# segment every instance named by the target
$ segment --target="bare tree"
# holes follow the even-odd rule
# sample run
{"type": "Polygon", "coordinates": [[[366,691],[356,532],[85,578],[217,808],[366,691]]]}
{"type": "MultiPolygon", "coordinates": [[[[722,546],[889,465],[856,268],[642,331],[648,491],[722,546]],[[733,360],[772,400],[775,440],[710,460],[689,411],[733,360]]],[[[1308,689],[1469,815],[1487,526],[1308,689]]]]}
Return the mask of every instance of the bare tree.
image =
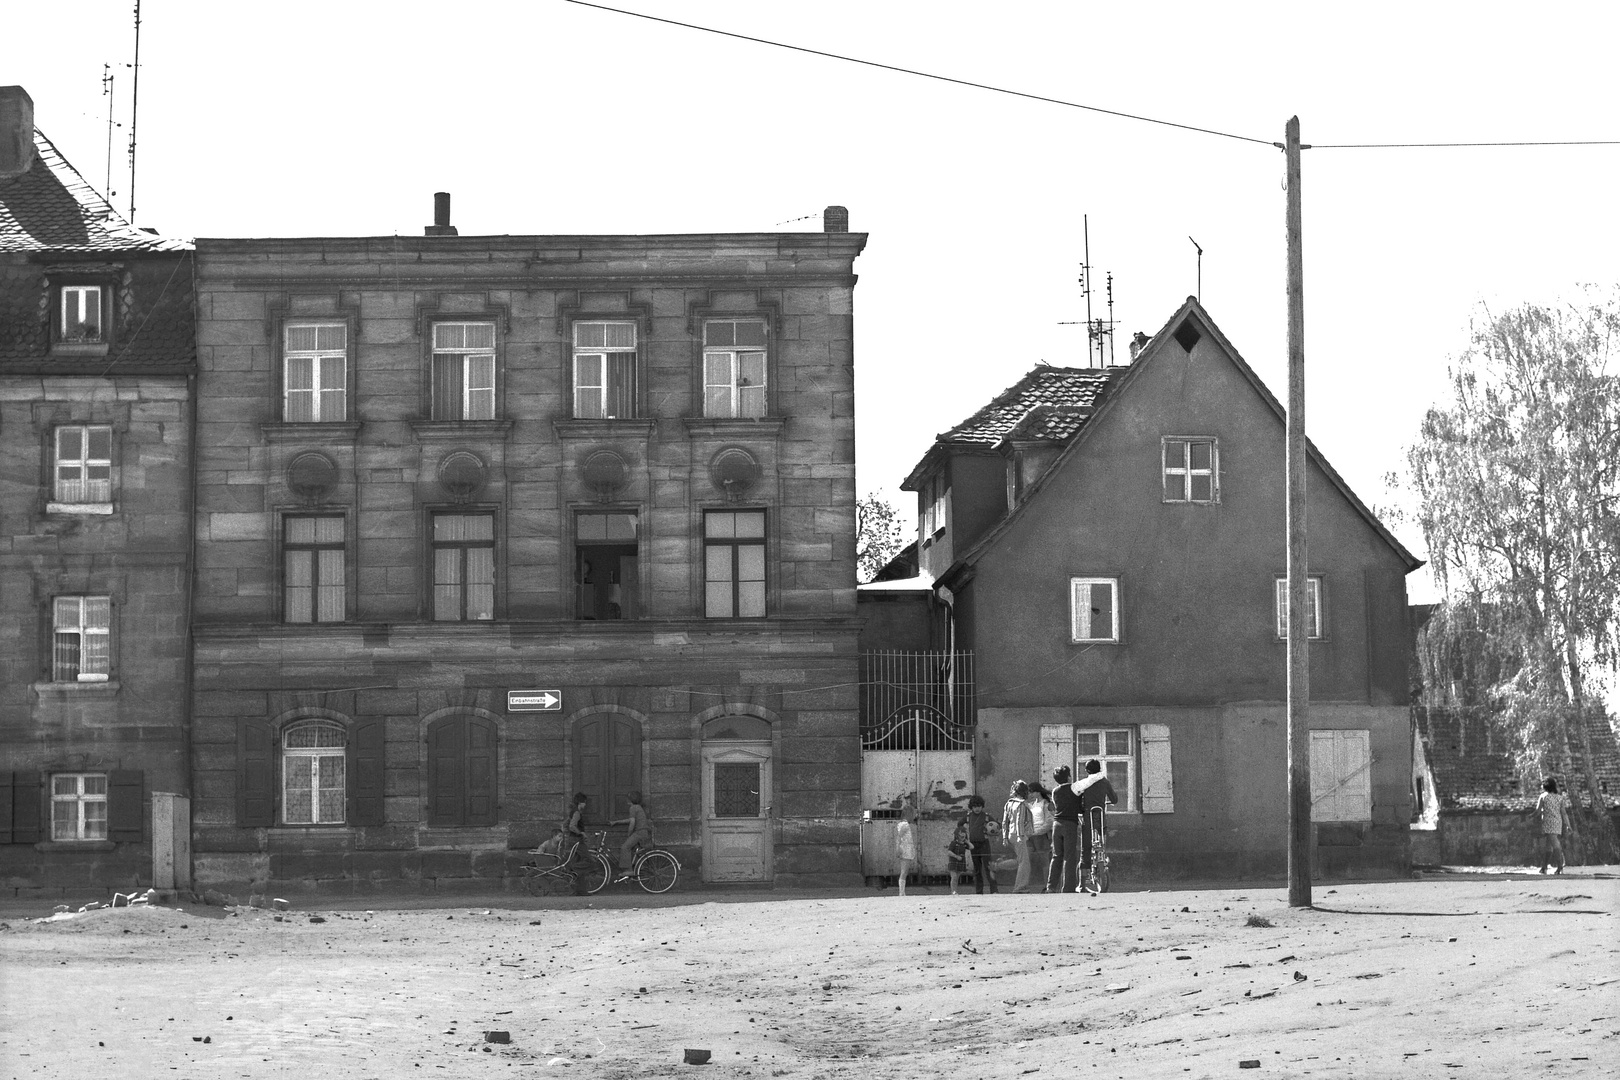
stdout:
{"type": "Polygon", "coordinates": [[[857,539],[856,552],[858,580],[863,583],[871,581],[877,573],[906,543],[899,516],[891,504],[874,494],[869,494],[857,500],[857,539]]]}
{"type": "Polygon", "coordinates": [[[1587,723],[1589,671],[1615,664],[1615,621],[1620,594],[1620,382],[1612,368],[1620,335],[1620,304],[1610,297],[1557,308],[1530,305],[1497,315],[1483,311],[1466,350],[1451,367],[1452,403],[1427,413],[1418,443],[1408,452],[1411,475],[1421,501],[1420,519],[1445,604],[1430,633],[1446,651],[1481,652],[1473,671],[1489,673],[1488,701],[1505,733],[1516,741],[1522,767],[1563,774],[1577,808],[1575,768],[1583,782],[1594,856],[1613,858],[1614,838],[1595,770],[1587,723]]]}

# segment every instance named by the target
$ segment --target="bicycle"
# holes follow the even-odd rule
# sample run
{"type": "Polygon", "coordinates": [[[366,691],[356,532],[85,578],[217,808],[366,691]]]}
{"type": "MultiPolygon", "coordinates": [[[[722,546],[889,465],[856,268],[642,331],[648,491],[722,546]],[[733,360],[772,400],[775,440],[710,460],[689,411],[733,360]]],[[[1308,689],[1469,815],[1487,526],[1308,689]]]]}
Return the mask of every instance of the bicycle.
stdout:
{"type": "Polygon", "coordinates": [[[612,878],[614,884],[634,879],[645,892],[657,894],[667,892],[677,883],[680,867],[678,859],[667,850],[656,847],[649,847],[641,850],[634,859],[631,869],[612,878]]]}
{"type": "MultiPolygon", "coordinates": [[[[1093,806],[1088,812],[1087,826],[1090,830],[1091,840],[1091,861],[1089,869],[1090,886],[1088,890],[1094,894],[1099,894],[1108,891],[1110,883],[1110,868],[1106,840],[1106,806],[1093,806]]],[[[1087,884],[1082,882],[1083,888],[1087,884]]]]}
{"type": "MultiPolygon", "coordinates": [[[[544,856],[549,862],[530,861],[520,867],[527,890],[534,896],[556,895],[561,892],[592,895],[601,891],[613,876],[612,865],[605,852],[605,833],[599,833],[595,847],[586,846],[584,852],[576,849],[587,844],[585,840],[578,841],[566,856],[548,855],[544,856]]],[[[529,854],[540,854],[537,850],[529,854]]]]}

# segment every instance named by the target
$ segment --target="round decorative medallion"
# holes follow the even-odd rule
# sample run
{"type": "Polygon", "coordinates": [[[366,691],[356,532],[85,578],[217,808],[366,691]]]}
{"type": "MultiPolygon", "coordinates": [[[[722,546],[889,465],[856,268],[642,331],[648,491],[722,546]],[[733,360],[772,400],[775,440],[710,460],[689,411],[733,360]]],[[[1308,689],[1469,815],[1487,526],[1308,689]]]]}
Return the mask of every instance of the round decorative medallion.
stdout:
{"type": "Polygon", "coordinates": [[[589,455],[582,464],[583,479],[587,487],[600,498],[609,499],[621,492],[628,483],[629,469],[623,457],[614,451],[600,450],[589,455]]]}
{"type": "Polygon", "coordinates": [[[287,467],[286,478],[289,489],[299,498],[311,502],[319,502],[330,494],[337,484],[338,477],[336,465],[323,454],[316,452],[306,452],[296,456],[287,467]]]}
{"type": "Polygon", "coordinates": [[[710,462],[710,478],[716,489],[732,499],[743,496],[756,485],[761,475],[761,468],[753,456],[741,448],[732,447],[720,451],[710,462]]]}
{"type": "Polygon", "coordinates": [[[440,463],[438,473],[439,484],[451,500],[457,502],[468,502],[483,489],[487,480],[487,468],[478,456],[468,451],[458,450],[446,456],[440,463]]]}

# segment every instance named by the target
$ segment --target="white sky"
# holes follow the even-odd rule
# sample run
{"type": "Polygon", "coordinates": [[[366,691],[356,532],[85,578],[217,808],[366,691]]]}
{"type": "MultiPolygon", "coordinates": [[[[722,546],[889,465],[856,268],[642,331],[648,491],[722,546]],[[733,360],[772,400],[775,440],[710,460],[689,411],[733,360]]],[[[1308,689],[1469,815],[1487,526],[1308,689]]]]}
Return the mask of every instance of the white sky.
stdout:
{"type": "MultiPolygon", "coordinates": [[[[848,205],[853,229],[871,233],[856,292],[859,484],[913,512],[898,484],[933,439],[1037,363],[1084,363],[1084,306],[1076,281],[1086,214],[1097,283],[1113,271],[1121,358],[1133,330],[1155,332],[1196,285],[1192,235],[1203,248],[1203,303],[1279,398],[1286,399],[1282,153],[1270,147],[1035,102],[720,37],[551,0],[461,3],[149,0],[143,5],[137,222],[174,236],[421,235],[436,190],[450,190],[461,235],[817,230],[825,204],[848,205]]],[[[851,0],[764,4],[730,0],[624,0],[650,14],[1269,141],[1299,114],[1306,143],[1620,139],[1613,74],[1620,5],[1368,3],[1327,5],[886,2],[851,0]]],[[[1313,150],[1303,157],[1309,434],[1367,503],[1389,504],[1382,476],[1400,466],[1425,408],[1443,395],[1446,363],[1464,344],[1473,306],[1568,297],[1579,283],[1620,281],[1619,146],[1521,149],[1313,150]]],[[[6,60],[0,81],[27,87],[41,127],[95,186],[105,181],[107,130],[101,65],[132,60],[131,0],[78,0],[68,18],[57,4],[0,0],[6,60]]],[[[127,209],[124,127],[114,139],[114,204],[127,209]]],[[[132,78],[118,67],[115,104],[126,125],[132,78]]],[[[1421,557],[1421,536],[1391,523],[1421,557]]],[[[1421,572],[1409,580],[1415,601],[1428,593],[1421,572]]]]}

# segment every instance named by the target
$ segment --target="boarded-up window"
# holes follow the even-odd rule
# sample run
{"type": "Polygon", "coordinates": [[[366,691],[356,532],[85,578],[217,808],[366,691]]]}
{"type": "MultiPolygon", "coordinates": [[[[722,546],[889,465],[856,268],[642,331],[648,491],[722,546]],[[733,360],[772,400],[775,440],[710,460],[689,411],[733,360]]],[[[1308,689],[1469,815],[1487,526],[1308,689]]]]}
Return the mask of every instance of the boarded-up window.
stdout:
{"type": "Polygon", "coordinates": [[[1310,753],[1312,820],[1319,822],[1369,822],[1371,818],[1371,776],[1370,731],[1365,729],[1310,731],[1310,753]]]}
{"type": "Polygon", "coordinates": [[[497,824],[498,732],[493,722],[478,716],[452,716],[435,721],[428,728],[429,761],[428,766],[429,803],[428,824],[433,827],[484,826],[497,824]]]}

